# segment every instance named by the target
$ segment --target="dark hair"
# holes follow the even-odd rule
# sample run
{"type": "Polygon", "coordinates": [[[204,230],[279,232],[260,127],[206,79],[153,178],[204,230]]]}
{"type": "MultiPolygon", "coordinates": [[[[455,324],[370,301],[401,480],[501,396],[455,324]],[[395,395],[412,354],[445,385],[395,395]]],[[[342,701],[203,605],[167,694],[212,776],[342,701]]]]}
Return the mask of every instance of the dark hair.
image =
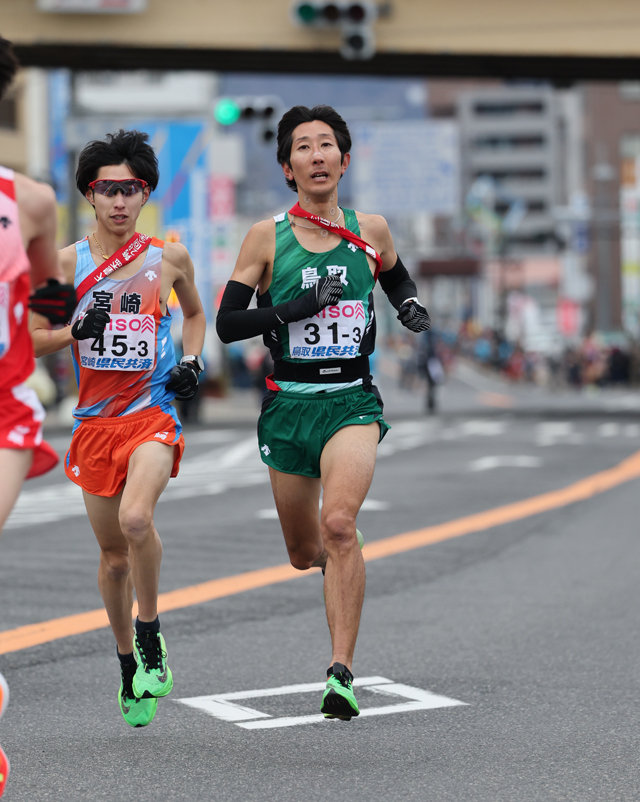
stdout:
{"type": "MultiPolygon", "coordinates": [[[[317,120],[321,121],[329,125],[333,129],[342,159],[350,151],[352,142],[349,130],[346,123],[333,107],[326,105],[318,105],[312,108],[300,105],[293,107],[283,115],[278,125],[277,138],[277,160],[280,165],[290,165],[293,131],[300,124],[317,120]]],[[[294,179],[287,179],[286,184],[294,191],[298,190],[294,179]]]]}
{"type": "Polygon", "coordinates": [[[151,190],[155,189],[159,181],[158,159],[153,149],[148,143],[149,135],[135,130],[127,131],[121,129],[116,133],[106,135],[105,140],[95,140],[87,144],[80,153],[76,173],[76,184],[78,189],[83,195],[87,192],[89,183],[96,179],[99,169],[104,166],[126,164],[135,176],[144,180],[150,185],[151,190]]]}
{"type": "Polygon", "coordinates": [[[12,43],[4,38],[0,37],[0,100],[10,85],[19,67],[19,63],[13,49],[12,43]]]}

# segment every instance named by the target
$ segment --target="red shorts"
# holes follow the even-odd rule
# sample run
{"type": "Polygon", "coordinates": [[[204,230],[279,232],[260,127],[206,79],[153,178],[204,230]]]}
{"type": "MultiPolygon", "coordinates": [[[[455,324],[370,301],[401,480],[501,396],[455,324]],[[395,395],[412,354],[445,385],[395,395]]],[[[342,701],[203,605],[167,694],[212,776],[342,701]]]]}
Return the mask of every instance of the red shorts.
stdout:
{"type": "Polygon", "coordinates": [[[180,424],[169,414],[161,411],[157,406],[133,414],[117,417],[83,419],[75,430],[65,460],[65,472],[68,477],[90,494],[107,497],[116,496],[122,489],[127,477],[130,457],[136,448],[146,442],[160,442],[174,447],[174,460],[171,477],[177,476],[184,447],[180,424]]]}
{"type": "Polygon", "coordinates": [[[58,456],[51,446],[43,440],[42,425],[45,415],[44,410],[34,390],[22,384],[0,394],[0,448],[27,450],[33,450],[33,461],[26,478],[32,478],[45,473],[55,467],[59,460],[58,456]]]}

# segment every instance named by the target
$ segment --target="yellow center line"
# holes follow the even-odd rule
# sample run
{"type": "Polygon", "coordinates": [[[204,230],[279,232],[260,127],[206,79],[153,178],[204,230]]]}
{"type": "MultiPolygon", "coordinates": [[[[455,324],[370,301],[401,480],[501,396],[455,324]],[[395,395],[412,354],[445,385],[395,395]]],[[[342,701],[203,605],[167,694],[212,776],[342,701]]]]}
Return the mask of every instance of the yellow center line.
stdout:
{"type": "MultiPolygon", "coordinates": [[[[364,560],[370,561],[416,549],[438,542],[489,529],[587,499],[640,476],[640,450],[614,467],[591,475],[563,488],[450,521],[368,543],[363,548],[364,560]]],[[[183,608],[302,577],[309,573],[295,570],[288,563],[213,580],[160,594],[157,607],[161,613],[183,608]]],[[[105,610],[100,609],[41,622],[0,632],[0,654],[14,652],[70,636],[97,630],[109,626],[105,610]]]]}

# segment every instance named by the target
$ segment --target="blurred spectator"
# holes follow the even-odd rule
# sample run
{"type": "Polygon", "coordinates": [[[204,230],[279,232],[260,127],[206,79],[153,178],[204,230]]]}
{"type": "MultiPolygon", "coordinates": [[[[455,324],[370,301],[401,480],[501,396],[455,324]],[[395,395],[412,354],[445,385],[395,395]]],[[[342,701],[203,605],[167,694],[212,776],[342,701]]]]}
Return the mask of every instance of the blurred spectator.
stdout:
{"type": "Polygon", "coordinates": [[[630,380],[630,368],[631,362],[630,355],[625,353],[620,347],[616,346],[611,349],[608,360],[607,370],[609,383],[616,384],[628,384],[630,380]]]}
{"type": "Polygon", "coordinates": [[[444,381],[445,373],[441,357],[440,338],[437,331],[432,328],[416,338],[416,358],[418,373],[425,378],[426,386],[426,408],[429,413],[434,413],[437,408],[437,387],[444,381]]]}

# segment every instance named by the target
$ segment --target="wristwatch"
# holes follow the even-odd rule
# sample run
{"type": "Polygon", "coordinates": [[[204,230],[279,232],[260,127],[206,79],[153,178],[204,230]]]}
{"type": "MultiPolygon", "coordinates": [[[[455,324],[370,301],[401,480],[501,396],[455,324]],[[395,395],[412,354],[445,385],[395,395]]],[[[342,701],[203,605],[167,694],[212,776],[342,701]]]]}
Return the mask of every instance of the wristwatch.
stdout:
{"type": "Polygon", "coordinates": [[[192,366],[195,370],[198,375],[204,370],[204,364],[202,359],[200,355],[184,355],[180,360],[180,364],[188,364],[192,366]]]}

